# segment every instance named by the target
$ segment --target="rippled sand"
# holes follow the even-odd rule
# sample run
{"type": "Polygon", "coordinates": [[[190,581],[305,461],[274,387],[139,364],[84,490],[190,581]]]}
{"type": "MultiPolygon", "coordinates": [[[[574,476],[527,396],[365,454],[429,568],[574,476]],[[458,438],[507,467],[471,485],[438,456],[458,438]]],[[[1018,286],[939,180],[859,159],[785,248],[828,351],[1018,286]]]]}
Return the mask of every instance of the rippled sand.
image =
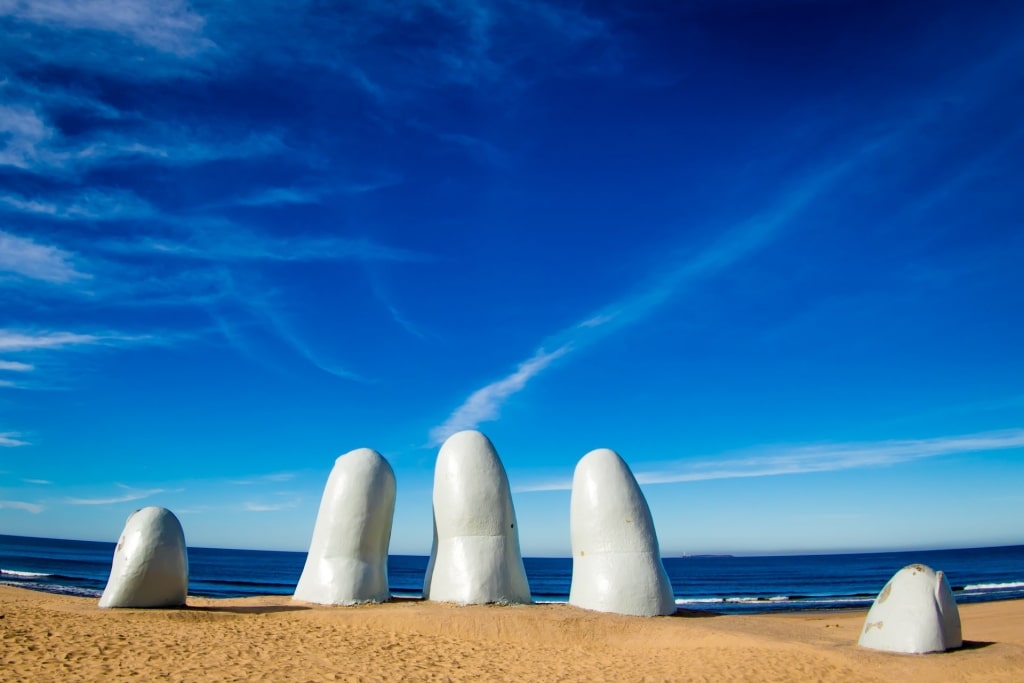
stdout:
{"type": "Polygon", "coordinates": [[[325,681],[340,680],[735,681],[1024,681],[1024,600],[961,606],[965,647],[955,652],[923,656],[885,654],[856,647],[864,612],[818,613],[809,615],[709,616],[693,613],[649,619],[591,613],[565,605],[459,607],[414,601],[344,608],[303,605],[281,597],[216,600],[190,597],[188,608],[169,610],[100,610],[94,599],[60,596],[0,586],[0,681],[325,681]]]}

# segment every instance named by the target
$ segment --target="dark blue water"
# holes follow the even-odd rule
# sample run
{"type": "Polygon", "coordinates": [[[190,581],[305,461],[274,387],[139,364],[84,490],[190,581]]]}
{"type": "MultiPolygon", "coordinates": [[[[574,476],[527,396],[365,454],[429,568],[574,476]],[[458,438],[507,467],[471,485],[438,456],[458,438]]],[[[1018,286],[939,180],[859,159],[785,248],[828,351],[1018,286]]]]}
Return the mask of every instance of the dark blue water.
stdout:
{"type": "MultiPolygon", "coordinates": [[[[665,558],[664,563],[680,607],[726,613],[866,608],[893,574],[907,564],[920,563],[945,571],[959,604],[1024,597],[1024,545],[993,548],[857,554],[759,557],[709,557],[665,558]]],[[[115,544],[0,535],[0,583],[51,592],[99,597],[108,577],[115,544]]],[[[242,597],[256,595],[292,595],[305,561],[305,553],[189,548],[190,595],[210,597],[242,597]]],[[[573,562],[567,558],[526,558],[524,562],[535,602],[565,602],[568,597],[573,562]]],[[[419,556],[390,556],[389,579],[393,595],[419,598],[428,558],[419,556]]]]}

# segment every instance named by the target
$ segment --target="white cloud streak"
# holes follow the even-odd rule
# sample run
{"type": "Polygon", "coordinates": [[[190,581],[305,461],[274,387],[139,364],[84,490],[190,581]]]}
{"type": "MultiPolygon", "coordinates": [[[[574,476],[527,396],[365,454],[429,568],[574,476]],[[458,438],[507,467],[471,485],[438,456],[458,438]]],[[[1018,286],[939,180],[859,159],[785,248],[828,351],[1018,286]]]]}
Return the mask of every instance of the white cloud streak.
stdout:
{"type": "Polygon", "coordinates": [[[0,231],[0,273],[7,273],[26,278],[54,284],[65,284],[91,278],[91,276],[77,270],[73,264],[74,255],[60,248],[38,243],[31,239],[0,231]]]}
{"type": "Polygon", "coordinates": [[[182,0],[136,0],[129,2],[114,0],[0,0],[0,15],[47,27],[59,26],[65,29],[99,31],[125,36],[133,42],[163,52],[184,57],[213,47],[213,43],[202,36],[205,21],[182,0]]]}
{"type": "Polygon", "coordinates": [[[294,473],[286,472],[263,475],[252,477],[246,479],[230,480],[226,483],[243,486],[252,485],[259,482],[283,482],[292,480],[296,477],[294,473]]]}
{"type": "Polygon", "coordinates": [[[0,166],[12,166],[16,168],[28,168],[33,160],[38,157],[40,148],[48,146],[49,141],[57,133],[30,107],[0,105],[0,141],[0,166]]]}
{"type": "Polygon", "coordinates": [[[129,489],[125,494],[118,496],[102,498],[66,498],[64,502],[71,505],[107,505],[134,501],[146,498],[155,495],[162,493],[166,490],[158,487],[158,489],[140,490],[133,490],[129,489]]]}
{"type": "Polygon", "coordinates": [[[22,510],[34,514],[39,514],[46,509],[43,505],[21,501],[9,500],[0,500],[0,509],[11,509],[22,510]]]}
{"type": "Polygon", "coordinates": [[[30,333],[4,329],[0,329],[0,352],[17,352],[60,349],[70,347],[137,342],[152,340],[150,336],[135,336],[116,334],[105,334],[101,335],[66,332],[46,332],[30,333]]]}
{"type": "Polygon", "coordinates": [[[451,435],[462,430],[475,428],[482,422],[492,421],[499,416],[501,406],[508,398],[524,389],[529,381],[554,361],[563,356],[571,349],[566,345],[551,352],[540,350],[531,358],[519,365],[515,372],[472,393],[466,401],[453,412],[445,422],[430,431],[430,445],[438,445],[451,435]]]}
{"type": "Polygon", "coordinates": [[[340,379],[368,383],[369,379],[347,369],[330,360],[325,360],[317,353],[297,334],[293,331],[281,313],[277,312],[273,306],[265,305],[262,310],[253,310],[265,320],[280,338],[286,342],[304,359],[309,363],[324,372],[340,379]]]}
{"type": "Polygon", "coordinates": [[[296,508],[301,502],[301,500],[298,499],[284,503],[266,504],[247,502],[244,505],[244,510],[252,512],[270,512],[296,508]]]}
{"type": "Polygon", "coordinates": [[[20,434],[16,432],[0,432],[0,447],[17,447],[30,445],[30,443],[22,439],[20,434]]]}
{"type": "MultiPolygon", "coordinates": [[[[1024,428],[974,434],[920,439],[765,447],[724,455],[719,458],[671,463],[659,469],[637,471],[635,477],[640,484],[667,484],[725,479],[746,478],[829,472],[857,469],[886,467],[924,459],[963,454],[1002,451],[1024,448],[1024,428]]],[[[571,480],[558,480],[527,485],[516,489],[517,492],[530,492],[572,490],[571,480]]]]}
{"type": "MultiPolygon", "coordinates": [[[[737,225],[721,239],[662,274],[660,278],[638,293],[618,300],[588,315],[580,322],[547,339],[533,358],[527,360],[519,367],[532,369],[522,384],[548,366],[547,362],[533,366],[534,361],[544,356],[543,347],[558,347],[558,356],[590,344],[613,332],[643,320],[695,281],[713,276],[774,241],[780,233],[814,201],[855,168],[876,154],[884,142],[875,141],[858,149],[846,159],[823,170],[808,175],[806,180],[782,199],[776,206],[737,225]]],[[[481,422],[495,419],[502,403],[521,388],[505,391],[504,383],[518,376],[518,372],[505,379],[478,390],[443,423],[430,432],[431,444],[436,444],[458,429],[473,428],[481,422]]]]}
{"type": "Polygon", "coordinates": [[[59,197],[46,201],[32,199],[16,194],[0,195],[0,209],[36,216],[65,220],[119,220],[145,218],[155,215],[155,210],[146,202],[132,193],[124,191],[107,191],[94,189],[75,196],[59,197]]]}
{"type": "Polygon", "coordinates": [[[351,181],[339,180],[329,187],[271,187],[222,203],[226,205],[233,205],[254,207],[320,204],[329,194],[358,195],[397,185],[401,182],[400,175],[386,175],[376,180],[366,181],[351,181]]]}
{"type": "Polygon", "coordinates": [[[234,203],[243,206],[259,207],[270,206],[301,205],[316,204],[320,203],[323,193],[315,190],[280,187],[269,188],[259,192],[239,198],[234,203]]]}
{"type": "MultiPolygon", "coordinates": [[[[150,123],[130,136],[110,130],[82,138],[68,139],[49,120],[45,113],[37,110],[38,102],[0,105],[0,167],[7,166],[29,172],[50,174],[61,171],[72,174],[116,160],[146,161],[168,165],[190,166],[218,160],[243,159],[271,155],[285,148],[279,137],[271,134],[252,134],[242,139],[226,140],[218,132],[185,128],[178,125],[150,123]]],[[[29,204],[23,208],[45,211],[48,206],[41,202],[35,205],[29,204]]]]}
{"type": "Polygon", "coordinates": [[[207,261],[271,261],[294,262],[335,261],[347,260],[356,261],[426,261],[426,256],[407,250],[385,246],[363,239],[323,238],[302,238],[280,239],[258,235],[237,228],[233,233],[220,235],[216,242],[191,243],[162,240],[146,240],[138,242],[104,244],[106,248],[128,252],[147,252],[207,261]]]}
{"type": "Polygon", "coordinates": [[[21,372],[30,372],[36,367],[31,364],[13,361],[8,361],[0,360],[0,371],[21,372]]]}

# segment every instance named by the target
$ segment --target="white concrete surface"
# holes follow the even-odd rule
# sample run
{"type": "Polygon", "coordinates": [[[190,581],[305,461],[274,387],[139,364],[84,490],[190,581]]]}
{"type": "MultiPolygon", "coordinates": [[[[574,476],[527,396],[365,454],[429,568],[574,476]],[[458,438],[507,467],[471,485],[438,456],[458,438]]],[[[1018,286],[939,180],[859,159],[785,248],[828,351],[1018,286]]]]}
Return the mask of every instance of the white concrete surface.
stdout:
{"type": "Polygon", "coordinates": [[[394,473],[388,462],[375,450],[360,448],[338,457],[330,474],[323,493],[306,562],[293,596],[297,600],[322,604],[345,605],[387,601],[390,597],[387,569],[387,558],[395,507],[396,485],[394,473]]]}
{"type": "Polygon", "coordinates": [[[188,560],[184,535],[180,522],[173,513],[163,507],[146,507],[132,513],[128,518],[115,550],[110,576],[98,606],[105,608],[136,608],[173,607],[185,605],[188,587],[188,560]]]}
{"type": "Polygon", "coordinates": [[[597,449],[585,455],[575,469],[571,496],[570,523],[573,569],[569,603],[590,610],[640,616],[668,615],[677,611],[669,579],[662,563],[656,532],[648,504],[630,469],[618,454],[608,449],[597,449]]]}
{"type": "Polygon", "coordinates": [[[939,652],[960,647],[962,643],[961,625],[958,608],[945,575],[924,565],[914,564],[899,570],[880,592],[868,613],[859,641],[859,645],[873,649],[912,654],[939,652]]]}
{"type": "Polygon", "coordinates": [[[443,444],[437,457],[433,492],[434,538],[430,561],[425,577],[423,595],[429,600],[467,604],[500,603],[530,603],[531,595],[521,555],[515,514],[506,473],[495,449],[487,437],[477,431],[463,431],[453,435],[443,444]]]}

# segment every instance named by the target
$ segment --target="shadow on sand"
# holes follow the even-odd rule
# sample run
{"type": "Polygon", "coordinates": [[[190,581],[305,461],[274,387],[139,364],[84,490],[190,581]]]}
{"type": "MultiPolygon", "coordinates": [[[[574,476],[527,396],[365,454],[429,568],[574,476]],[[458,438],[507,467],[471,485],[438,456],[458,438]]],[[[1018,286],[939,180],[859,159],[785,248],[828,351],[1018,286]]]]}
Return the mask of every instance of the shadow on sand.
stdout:
{"type": "Polygon", "coordinates": [[[677,608],[676,612],[669,616],[673,617],[690,618],[710,618],[723,616],[723,614],[709,610],[695,610],[691,609],[677,608]]]}
{"type": "Polygon", "coordinates": [[[297,611],[303,611],[312,609],[311,607],[302,605],[268,605],[258,606],[187,606],[181,609],[190,612],[205,612],[224,613],[247,614],[264,614],[297,611]]]}

